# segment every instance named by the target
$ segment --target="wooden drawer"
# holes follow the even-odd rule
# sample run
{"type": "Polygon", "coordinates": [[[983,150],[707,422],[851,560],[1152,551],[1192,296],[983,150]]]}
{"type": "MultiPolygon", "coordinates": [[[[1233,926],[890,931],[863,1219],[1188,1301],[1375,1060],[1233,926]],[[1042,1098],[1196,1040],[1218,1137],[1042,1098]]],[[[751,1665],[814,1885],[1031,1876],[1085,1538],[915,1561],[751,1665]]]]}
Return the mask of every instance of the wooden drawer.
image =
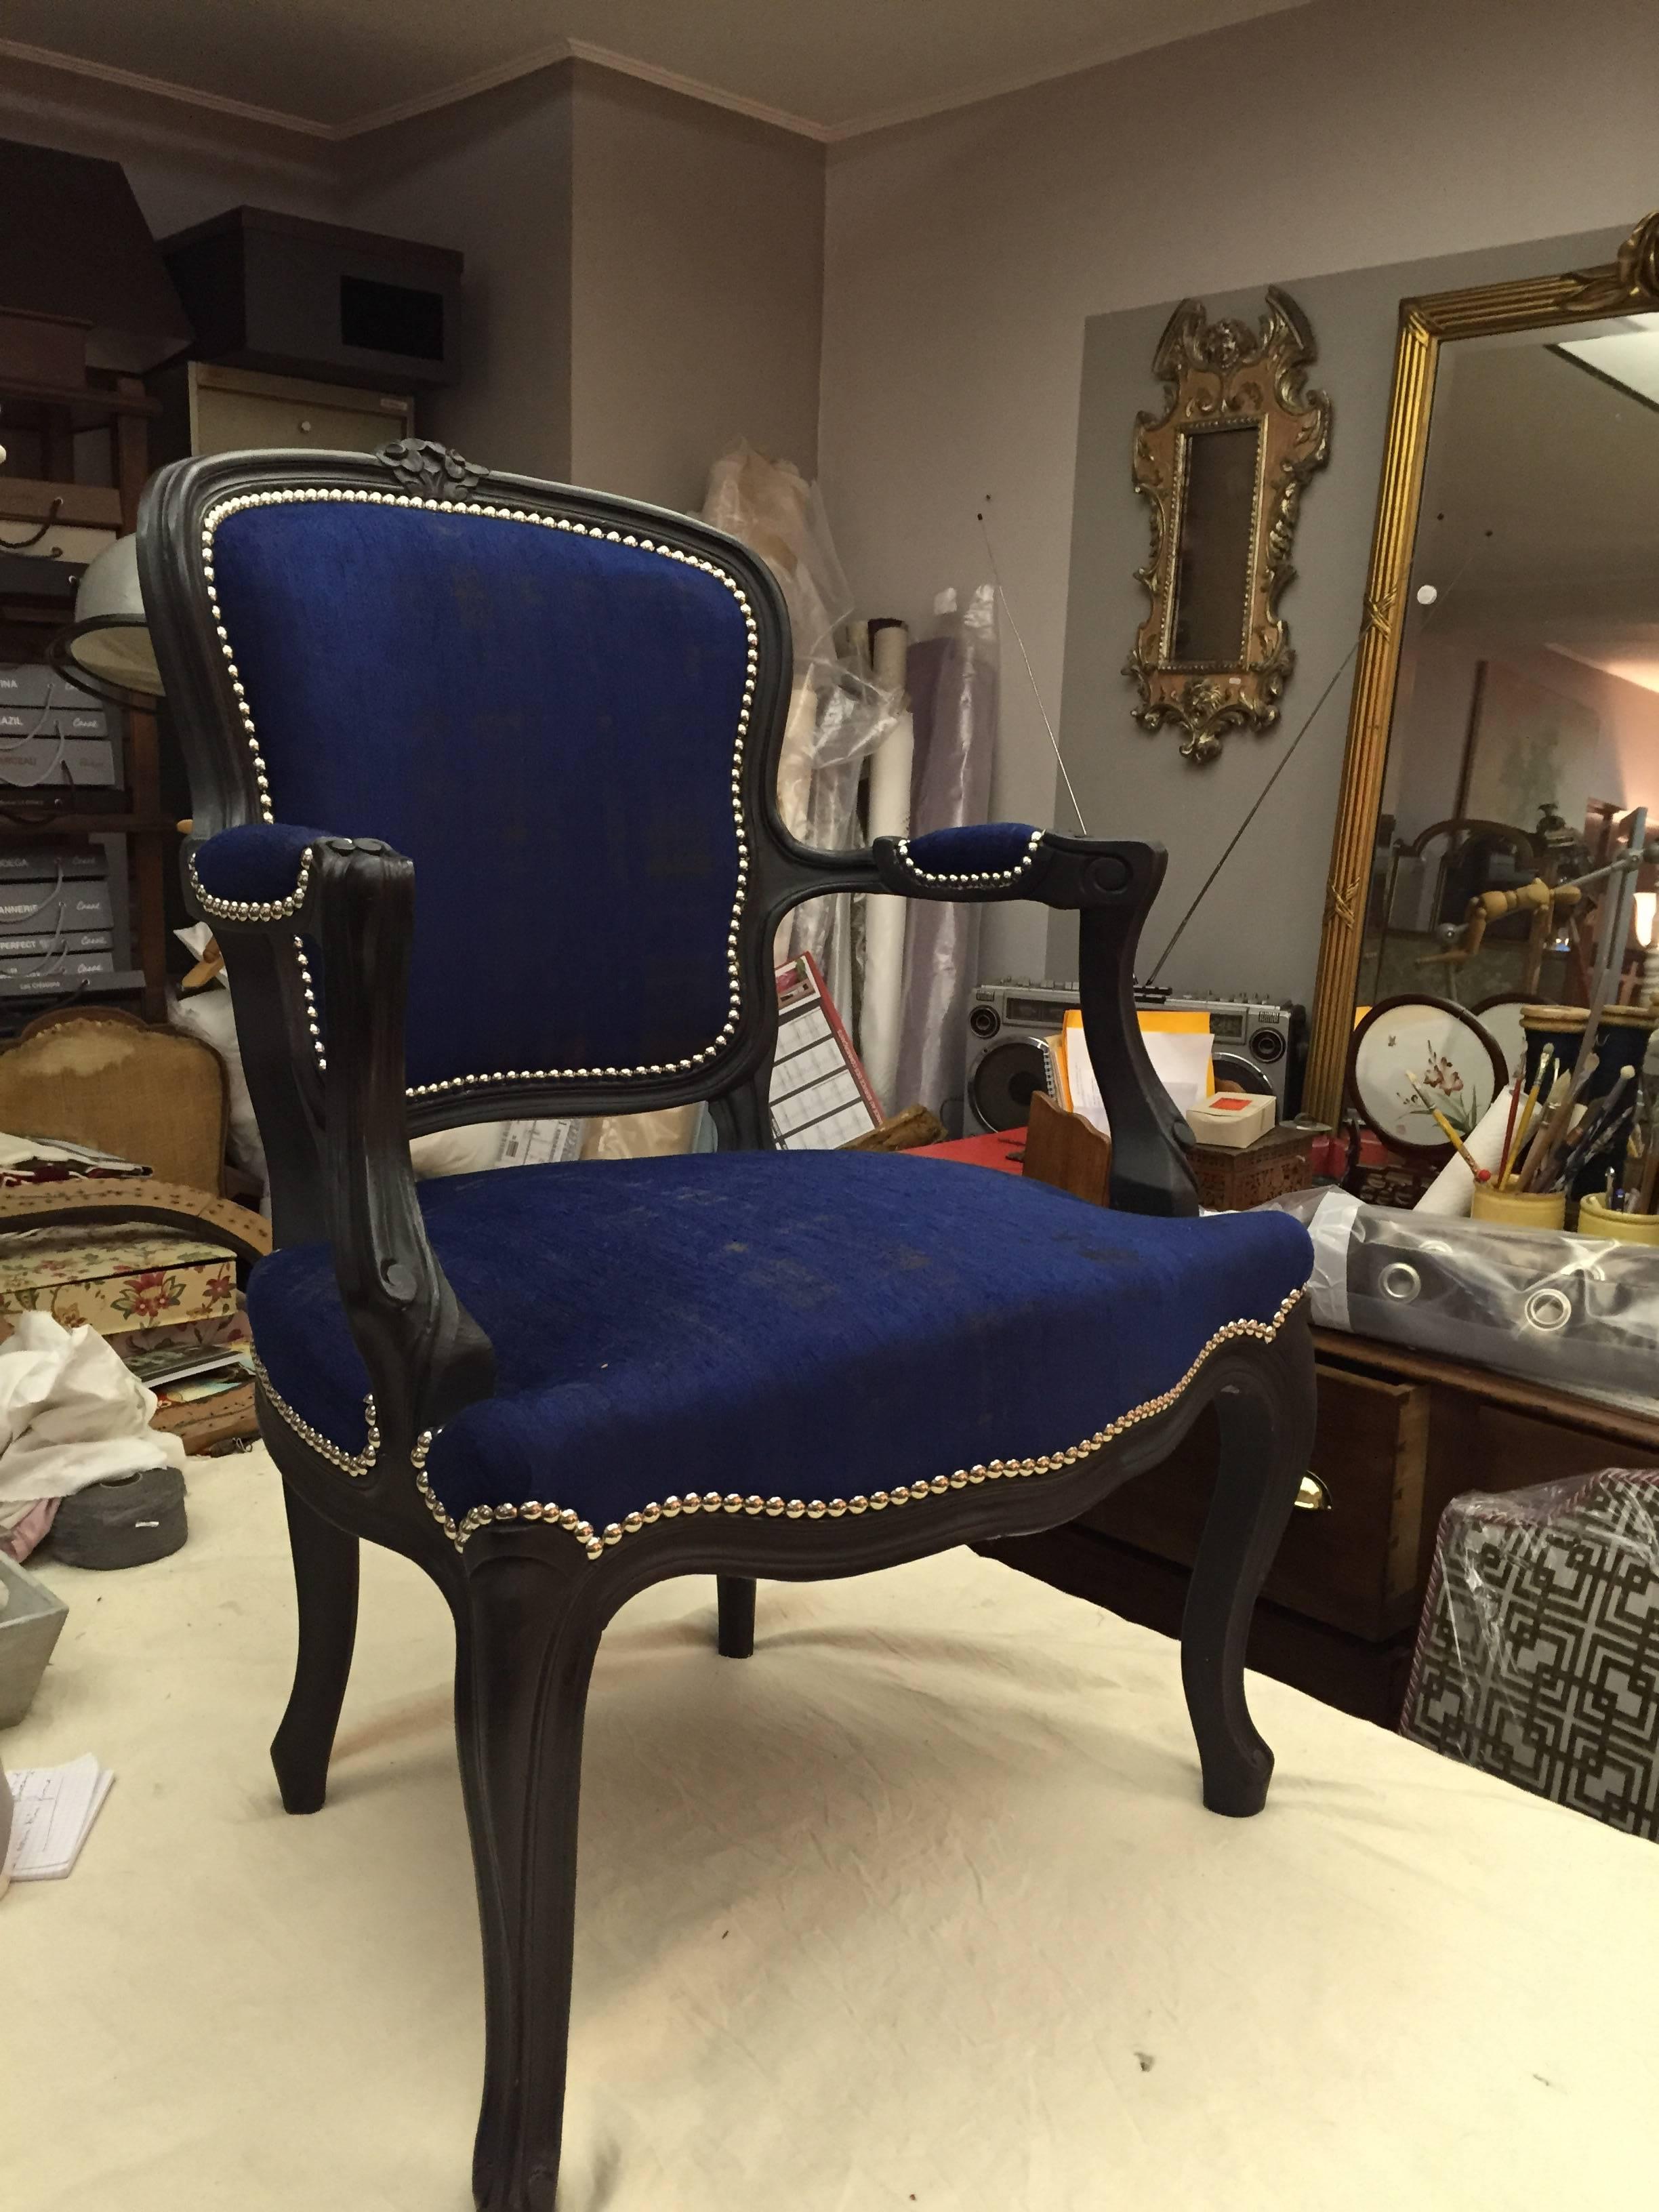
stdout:
{"type": "MultiPolygon", "coordinates": [[[[1414,1625],[1419,1590],[1419,1565],[1428,1434],[1429,1391],[1424,1385],[1378,1381],[1322,1366],[1312,1473],[1328,1500],[1325,1510],[1294,1511],[1262,1594],[1278,1605],[1358,1637],[1381,1642],[1414,1625]]],[[[1170,1460],[1121,1490],[1083,1518],[1082,1526],[1187,1567],[1195,1556],[1213,1481],[1218,1441],[1213,1411],[1206,1411],[1170,1460]]]]}

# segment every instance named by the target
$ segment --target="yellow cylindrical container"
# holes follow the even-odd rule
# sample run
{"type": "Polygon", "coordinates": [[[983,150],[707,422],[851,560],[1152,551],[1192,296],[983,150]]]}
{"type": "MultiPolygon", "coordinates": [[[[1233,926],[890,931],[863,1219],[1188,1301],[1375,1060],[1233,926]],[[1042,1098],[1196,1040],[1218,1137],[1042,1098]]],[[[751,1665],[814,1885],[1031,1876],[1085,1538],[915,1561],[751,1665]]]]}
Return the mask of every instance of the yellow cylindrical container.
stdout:
{"type": "Polygon", "coordinates": [[[1542,1193],[1496,1190],[1488,1186],[1477,1185],[1472,1195],[1470,1218],[1490,1224],[1543,1230],[1560,1230],[1565,1227],[1566,1195],[1565,1192],[1542,1193]]]}
{"type": "Polygon", "coordinates": [[[1659,1247],[1659,1213],[1628,1213],[1607,1207],[1601,1196],[1590,1193],[1581,1200],[1577,1226],[1580,1233],[1644,1246],[1659,1247]]]}

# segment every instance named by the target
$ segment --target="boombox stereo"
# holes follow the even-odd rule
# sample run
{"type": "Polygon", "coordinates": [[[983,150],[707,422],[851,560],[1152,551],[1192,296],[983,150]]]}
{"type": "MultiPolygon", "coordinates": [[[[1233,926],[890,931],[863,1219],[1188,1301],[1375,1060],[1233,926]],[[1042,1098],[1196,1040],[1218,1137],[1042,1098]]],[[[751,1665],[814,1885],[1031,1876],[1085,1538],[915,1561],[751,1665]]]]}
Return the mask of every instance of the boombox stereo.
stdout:
{"type": "MultiPolygon", "coordinates": [[[[1061,1030],[1066,1012],[1080,1005],[1076,983],[1003,980],[978,987],[969,1007],[964,1078],[964,1135],[1019,1127],[1028,1121],[1032,1095],[1047,1085],[1041,1042],[1061,1030]]],[[[1276,1097],[1281,1121],[1299,1110],[1306,1025],[1304,1008],[1248,998],[1193,998],[1153,990],[1137,994],[1137,1005],[1147,1010],[1206,1012],[1211,1022],[1215,1079],[1276,1097]]]]}

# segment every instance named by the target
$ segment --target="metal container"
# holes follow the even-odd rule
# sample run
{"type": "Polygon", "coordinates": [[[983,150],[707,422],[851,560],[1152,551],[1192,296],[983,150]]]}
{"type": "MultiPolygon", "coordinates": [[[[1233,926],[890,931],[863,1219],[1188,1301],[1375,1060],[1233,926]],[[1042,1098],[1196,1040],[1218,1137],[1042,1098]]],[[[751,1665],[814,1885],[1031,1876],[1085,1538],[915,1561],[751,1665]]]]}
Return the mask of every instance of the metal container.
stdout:
{"type": "Polygon", "coordinates": [[[0,1592],[6,1601],[0,1607],[0,1729],[16,1724],[27,1716],[64,1621],[68,1607],[37,1577],[7,1557],[0,1553],[0,1592]]]}

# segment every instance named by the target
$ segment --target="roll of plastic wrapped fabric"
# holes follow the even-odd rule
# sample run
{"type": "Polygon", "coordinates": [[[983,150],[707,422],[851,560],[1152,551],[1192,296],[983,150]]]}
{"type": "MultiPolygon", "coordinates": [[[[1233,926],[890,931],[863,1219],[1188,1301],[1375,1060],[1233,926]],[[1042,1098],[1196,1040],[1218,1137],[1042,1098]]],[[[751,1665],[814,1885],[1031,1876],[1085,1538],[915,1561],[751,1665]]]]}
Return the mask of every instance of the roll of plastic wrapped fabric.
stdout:
{"type": "MultiPolygon", "coordinates": [[[[1468,1217],[1475,1182],[1471,1167],[1455,1152],[1417,1203],[1413,1212],[1448,1218],[1468,1217]]],[[[1500,1167],[1512,1096],[1512,1086],[1504,1086],[1464,1143],[1476,1166],[1489,1170],[1495,1179],[1500,1167]]]]}
{"type": "MultiPolygon", "coordinates": [[[[893,1097],[899,1052],[907,902],[900,897],[872,895],[867,899],[865,922],[865,968],[860,1027],[861,1054],[867,1074],[885,1113],[890,1115],[906,1103],[893,1097]]],[[[914,740],[911,715],[905,710],[872,757],[868,799],[869,836],[905,836],[909,832],[914,740]]],[[[902,692],[904,687],[909,634],[903,624],[894,622],[871,625],[871,645],[874,680],[885,691],[902,692]]]]}

